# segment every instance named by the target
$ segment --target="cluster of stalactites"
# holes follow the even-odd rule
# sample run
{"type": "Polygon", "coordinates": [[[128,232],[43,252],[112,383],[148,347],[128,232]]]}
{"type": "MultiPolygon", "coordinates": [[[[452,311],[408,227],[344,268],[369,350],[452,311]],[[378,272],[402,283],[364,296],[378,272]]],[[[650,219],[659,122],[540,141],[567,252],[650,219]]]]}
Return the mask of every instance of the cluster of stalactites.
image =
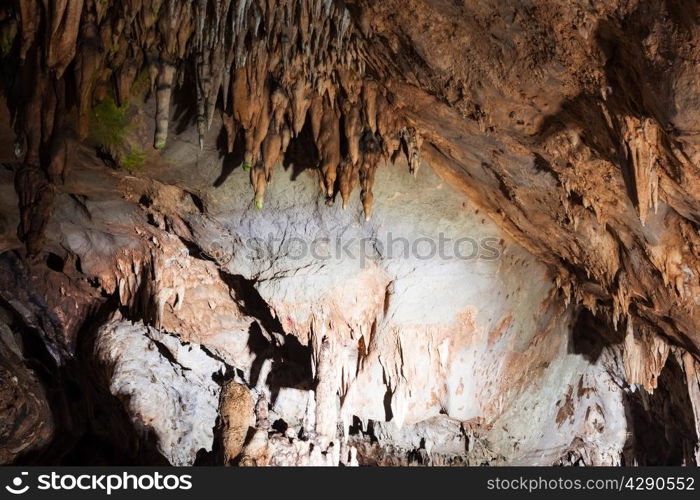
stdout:
{"type": "Polygon", "coordinates": [[[364,63],[360,57],[357,35],[350,29],[351,21],[348,12],[328,0],[299,0],[290,2],[277,0],[196,0],[194,4],[195,15],[194,52],[196,56],[196,66],[198,113],[197,123],[201,141],[207,127],[211,126],[219,95],[224,108],[228,107],[235,70],[253,64],[256,68],[256,76],[269,77],[287,85],[300,78],[320,90],[332,86],[333,70],[340,67],[349,68],[359,74],[364,71],[364,63]]]}
{"type": "Polygon", "coordinates": [[[200,0],[197,19],[212,19],[212,29],[200,31],[205,22],[200,20],[196,32],[197,59],[197,124],[201,145],[220,102],[230,152],[238,135],[242,136],[245,149],[244,169],[250,171],[250,180],[255,192],[254,203],[257,208],[262,208],[266,188],[276,164],[281,161],[292,138],[298,136],[308,121],[317,151],[321,189],[330,200],[339,191],[345,208],[352,191],[359,181],[366,219],[370,217],[373,197],[372,190],[377,165],[397,152],[403,139],[412,169],[417,163],[417,133],[402,133],[382,86],[366,75],[360,35],[356,32],[346,9],[326,0],[302,0],[295,2],[257,2],[245,0],[234,6],[225,1],[206,11],[207,0],[200,0]]]}
{"type": "Polygon", "coordinates": [[[17,2],[16,14],[20,22],[19,55],[26,78],[22,83],[25,88],[34,90],[26,99],[24,114],[24,131],[27,143],[27,156],[30,160],[38,157],[39,146],[48,145],[53,149],[62,147],[60,130],[73,129],[81,141],[88,135],[89,111],[94,103],[104,98],[111,88],[118,103],[123,104],[127,101],[134,83],[142,70],[148,72],[152,89],[156,91],[158,107],[156,146],[164,144],[168,120],[170,95],[177,66],[188,56],[194,27],[192,2],[179,0],[128,0],[113,3],[100,0],[23,0],[17,2]],[[74,99],[67,97],[66,73],[71,71],[77,94],[74,99]],[[50,126],[59,115],[63,117],[61,127],[50,126]]]}
{"type": "MultiPolygon", "coordinates": [[[[217,111],[221,110],[230,150],[237,135],[241,133],[246,147],[244,168],[250,172],[257,207],[261,209],[265,190],[275,164],[281,160],[291,139],[298,134],[309,119],[318,153],[322,189],[329,198],[339,191],[345,208],[352,190],[359,181],[366,218],[371,212],[375,171],[380,161],[390,158],[402,145],[412,171],[417,167],[420,139],[414,129],[399,125],[381,83],[383,68],[367,51],[346,7],[331,0],[130,0],[114,3],[97,0],[27,0],[18,3],[21,25],[20,58],[33,54],[35,66],[45,68],[45,80],[55,85],[68,69],[74,71],[78,95],[74,126],[79,140],[87,137],[89,109],[113,88],[118,103],[125,104],[139,75],[147,72],[156,103],[155,149],[162,149],[167,143],[172,88],[188,74],[194,74],[196,85],[196,123],[201,145],[217,111]],[[341,133],[347,145],[341,154],[341,133]]],[[[55,140],[54,133],[28,127],[28,144],[45,144],[55,140]]],[[[57,104],[42,102],[39,90],[27,109],[41,109],[41,116],[57,114],[57,104]]],[[[26,123],[41,123],[47,120],[27,116],[26,123]]]]}
{"type": "Polygon", "coordinates": [[[380,90],[380,86],[370,80],[359,85],[344,79],[341,72],[335,94],[328,91],[319,92],[302,80],[296,80],[289,89],[265,79],[256,79],[257,68],[247,65],[236,71],[233,79],[231,107],[224,112],[224,122],[231,148],[237,134],[241,133],[245,144],[244,164],[250,168],[251,182],[254,188],[256,207],[261,208],[266,187],[271,177],[274,166],[281,160],[292,138],[300,134],[306,123],[316,147],[321,191],[331,200],[339,192],[345,209],[351,193],[359,182],[366,219],[370,217],[373,198],[372,188],[376,170],[380,163],[391,158],[401,147],[401,132],[388,99],[380,90]]]}

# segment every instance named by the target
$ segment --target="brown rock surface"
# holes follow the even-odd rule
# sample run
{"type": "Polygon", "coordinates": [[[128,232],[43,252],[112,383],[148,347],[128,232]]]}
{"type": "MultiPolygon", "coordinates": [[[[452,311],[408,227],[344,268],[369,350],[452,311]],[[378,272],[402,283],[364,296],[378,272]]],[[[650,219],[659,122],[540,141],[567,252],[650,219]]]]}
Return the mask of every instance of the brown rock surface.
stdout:
{"type": "Polygon", "coordinates": [[[234,460],[241,456],[252,421],[254,403],[249,389],[243,385],[233,381],[229,381],[223,385],[221,392],[219,410],[221,421],[221,434],[225,465],[232,465],[234,460]]]}

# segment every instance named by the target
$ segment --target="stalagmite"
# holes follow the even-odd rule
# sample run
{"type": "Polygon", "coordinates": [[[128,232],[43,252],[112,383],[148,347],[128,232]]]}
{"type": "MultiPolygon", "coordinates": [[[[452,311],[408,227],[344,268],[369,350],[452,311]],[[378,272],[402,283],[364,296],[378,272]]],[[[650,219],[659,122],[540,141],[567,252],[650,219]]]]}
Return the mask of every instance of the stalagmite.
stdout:
{"type": "Polygon", "coordinates": [[[263,467],[268,465],[270,460],[270,455],[268,439],[268,431],[265,429],[257,429],[243,449],[240,457],[239,465],[243,467],[263,467]]]}
{"type": "Polygon", "coordinates": [[[317,436],[322,439],[329,441],[335,440],[337,433],[337,421],[338,421],[336,376],[337,368],[333,361],[333,347],[329,338],[324,337],[320,343],[316,372],[317,383],[315,393],[316,404],[315,417],[315,431],[317,436]]]}
{"type": "Polygon", "coordinates": [[[219,410],[221,418],[221,430],[224,464],[229,466],[241,454],[253,417],[254,402],[248,388],[234,381],[229,381],[222,387],[219,410]]]}

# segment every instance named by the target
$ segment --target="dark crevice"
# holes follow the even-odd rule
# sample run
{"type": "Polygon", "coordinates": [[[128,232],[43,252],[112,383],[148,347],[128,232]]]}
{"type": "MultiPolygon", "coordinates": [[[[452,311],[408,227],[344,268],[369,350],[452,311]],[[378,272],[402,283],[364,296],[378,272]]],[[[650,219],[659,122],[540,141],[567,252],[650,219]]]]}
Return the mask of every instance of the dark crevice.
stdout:
{"type": "Polygon", "coordinates": [[[624,340],[623,329],[616,330],[604,317],[594,315],[589,309],[582,307],[579,311],[574,322],[571,335],[571,341],[569,345],[569,353],[583,355],[590,363],[595,363],[605,348],[612,345],[621,343],[624,340]]]}
{"type": "Polygon", "coordinates": [[[57,365],[46,349],[40,335],[30,329],[24,329],[22,337],[25,357],[44,385],[56,428],[51,442],[43,449],[30,452],[18,459],[14,465],[167,465],[167,460],[157,451],[154,438],[149,431],[135,429],[122,401],[110,393],[108,369],[95,360],[95,339],[97,331],[117,309],[118,297],[112,296],[93,312],[87,319],[78,334],[75,357],[66,359],[64,365],[57,365]]]}
{"type": "Polygon", "coordinates": [[[630,433],[623,452],[623,465],[656,466],[668,466],[691,465],[695,463],[695,448],[697,441],[693,411],[682,367],[677,363],[673,355],[669,355],[667,362],[658,379],[658,386],[651,395],[641,388],[626,394],[624,403],[630,433]]]}
{"type": "Polygon", "coordinates": [[[52,270],[58,272],[63,272],[64,267],[65,263],[64,259],[56,254],[51,252],[49,252],[46,259],[46,263],[47,267],[52,270]]]}

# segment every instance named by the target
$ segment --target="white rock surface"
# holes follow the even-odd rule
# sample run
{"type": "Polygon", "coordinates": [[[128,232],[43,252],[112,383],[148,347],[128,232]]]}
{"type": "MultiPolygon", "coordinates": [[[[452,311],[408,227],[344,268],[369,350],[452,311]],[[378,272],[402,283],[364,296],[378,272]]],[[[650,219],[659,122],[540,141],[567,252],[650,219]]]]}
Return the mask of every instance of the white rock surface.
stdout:
{"type": "Polygon", "coordinates": [[[206,355],[198,345],[182,342],[176,336],[139,324],[132,324],[116,317],[101,328],[98,334],[96,348],[99,359],[111,367],[111,392],[123,401],[136,426],[145,432],[152,431],[158,439],[158,450],[174,465],[191,465],[200,449],[211,450],[213,442],[213,430],[217,417],[220,387],[212,380],[212,375],[222,370],[222,364],[206,355]]]}
{"type": "MultiPolygon", "coordinates": [[[[372,220],[365,222],[357,192],[346,210],[324,203],[315,174],[306,170],[291,181],[292,171],[278,170],[267,190],[265,208],[257,211],[251,203],[248,177],[235,170],[221,187],[210,187],[221,166],[210,149],[200,153],[193,141],[174,139],[165,153],[170,168],[153,175],[170,184],[187,177],[189,185],[200,183],[204,212],[195,206],[189,194],[172,185],[131,178],[125,181],[125,194],[96,204],[84,203],[91,214],[89,221],[69,196],[58,198],[59,226],[49,226],[49,236],[74,253],[108,293],[119,293],[120,303],[151,326],[116,322],[103,326],[98,346],[101,358],[114,365],[111,391],[122,397],[134,421],[157,435],[163,455],[174,464],[191,464],[198,450],[212,448],[219,388],[210,375],[225,368],[269,404],[268,425],[281,418],[289,427],[287,434],[269,439],[270,463],[338,464],[353,461],[345,441],[354,418],[373,426],[380,444],[404,454],[421,450],[430,463],[450,463],[450,456],[461,453],[465,463],[551,464],[575,456],[590,464],[618,464],[629,430],[624,408],[626,370],[648,387],[658,376],[667,352],[665,346],[647,345],[642,334],[628,351],[606,348],[595,362],[571,350],[574,306],[567,307],[546,269],[425,164],[415,177],[405,175],[405,163],[378,169],[372,220]],[[482,248],[477,258],[455,259],[452,245],[462,237],[463,249],[475,241],[482,248]],[[430,242],[451,242],[445,254],[425,257],[430,242]],[[641,356],[655,359],[653,374],[641,371],[641,356]],[[150,203],[133,206],[147,192],[150,203]],[[320,363],[325,348],[331,362],[320,363]]],[[[90,181],[95,190],[110,185],[98,176],[90,181]]],[[[355,457],[361,464],[366,450],[358,443],[355,457]]],[[[89,169],[73,173],[76,177],[98,175],[89,169]]]]}

